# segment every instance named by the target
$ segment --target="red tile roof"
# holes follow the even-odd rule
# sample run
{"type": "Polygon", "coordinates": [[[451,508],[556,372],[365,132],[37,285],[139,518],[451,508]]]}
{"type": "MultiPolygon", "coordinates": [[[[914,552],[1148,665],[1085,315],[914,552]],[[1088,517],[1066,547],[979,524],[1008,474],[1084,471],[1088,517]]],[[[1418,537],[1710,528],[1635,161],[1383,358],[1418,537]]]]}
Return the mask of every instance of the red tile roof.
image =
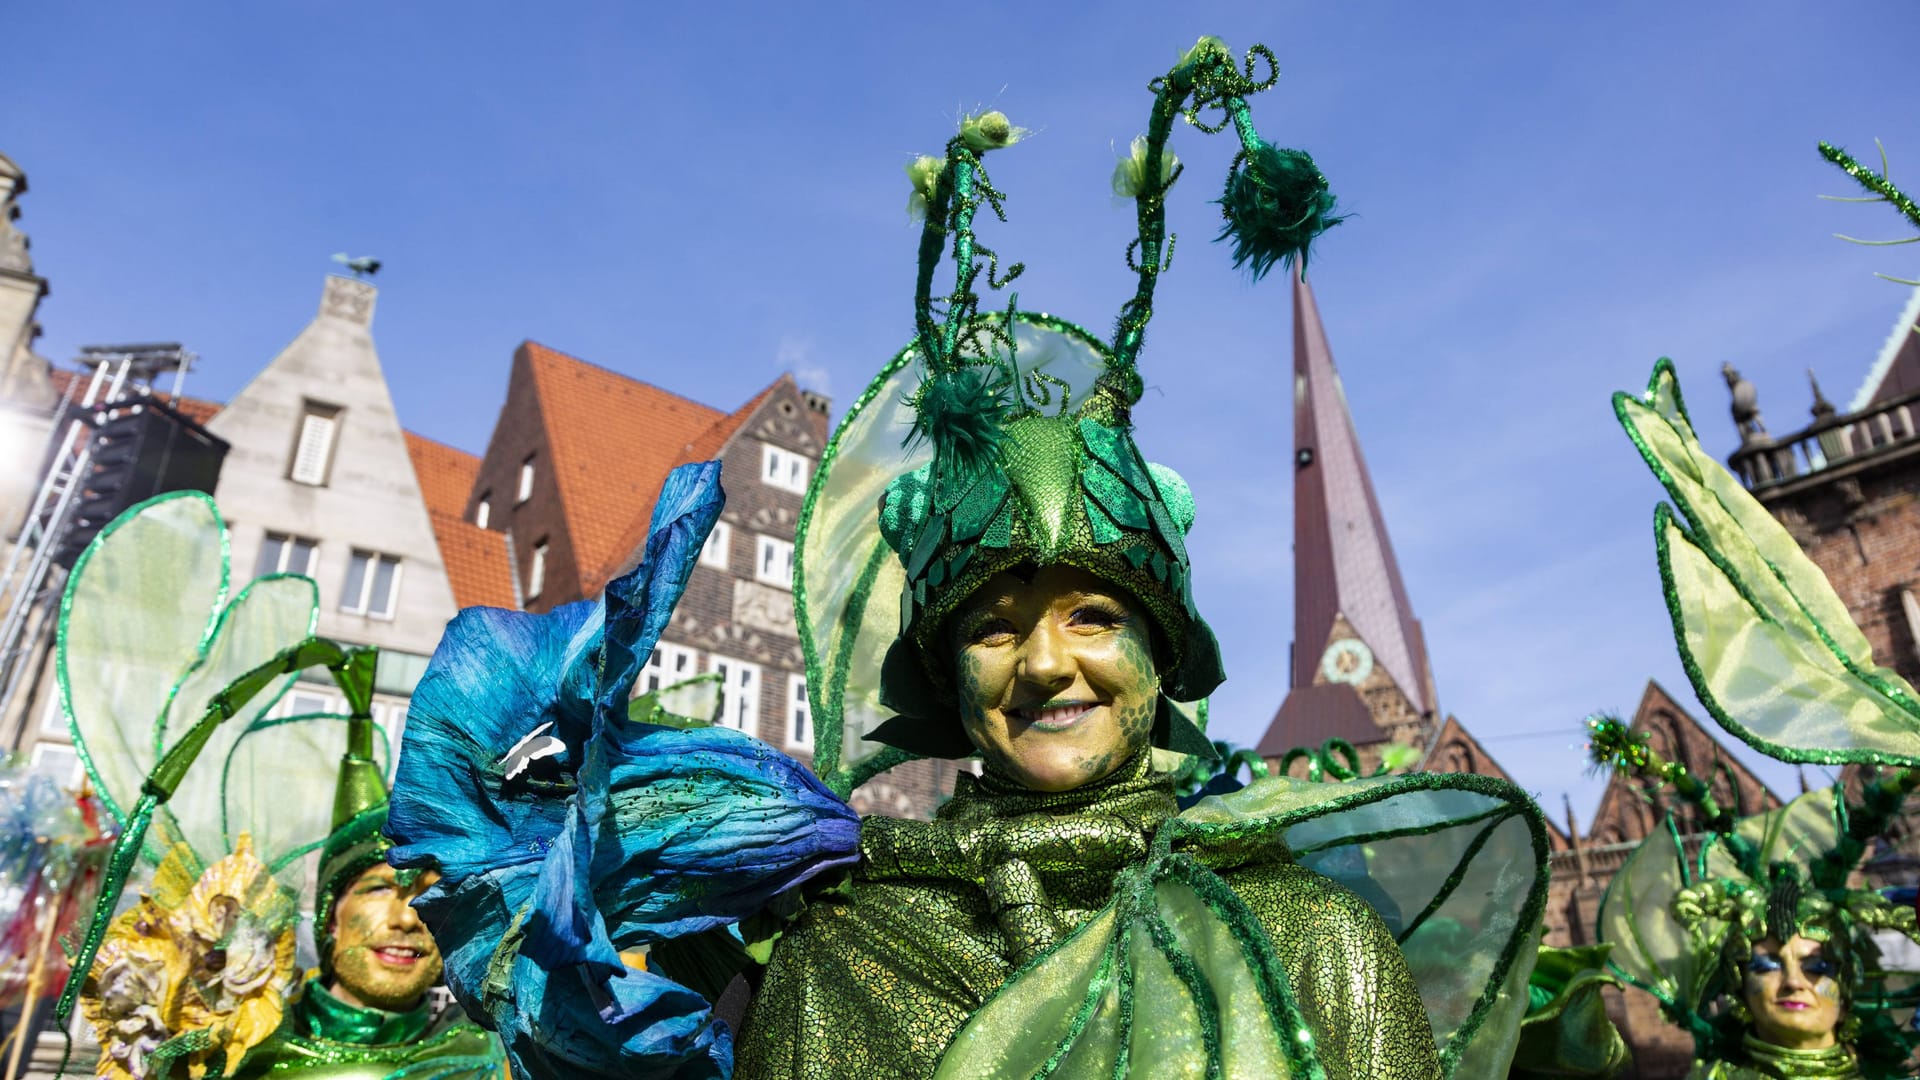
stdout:
{"type": "Polygon", "coordinates": [[[456,603],[461,608],[476,606],[516,608],[511,563],[504,533],[481,528],[459,517],[430,507],[429,516],[456,603]]]}
{"type": "Polygon", "coordinates": [[[551,470],[559,491],[584,595],[593,595],[620,570],[644,539],[656,495],[667,474],[678,464],[713,456],[780,382],[792,379],[786,374],[736,412],[727,413],[528,340],[524,346],[552,459],[551,470]]]}
{"type": "Polygon", "coordinates": [[[407,446],[424,500],[430,511],[448,514],[457,519],[464,517],[467,504],[481,464],[479,457],[411,432],[404,432],[407,446]]]}
{"type": "Polygon", "coordinates": [[[723,416],[674,457],[659,464],[647,486],[648,496],[632,516],[609,560],[590,570],[591,582],[583,581],[583,587],[590,595],[627,567],[643,546],[651,523],[654,499],[671,470],[682,464],[713,459],[783,381],[791,381],[791,375],[783,375],[734,412],[723,416]]]}
{"type": "MultiPolygon", "coordinates": [[[[581,577],[628,554],[620,545],[637,506],[650,506],[667,467],[697,438],[725,415],[717,410],[530,341],[524,345],[552,458],[551,465],[581,577]]],[[[592,596],[605,580],[581,581],[582,592],[592,596]]]]}
{"type": "Polygon", "coordinates": [[[513,571],[504,533],[484,529],[464,519],[467,501],[480,468],[480,458],[411,432],[404,432],[406,444],[457,606],[517,607],[513,585],[513,571]]]}

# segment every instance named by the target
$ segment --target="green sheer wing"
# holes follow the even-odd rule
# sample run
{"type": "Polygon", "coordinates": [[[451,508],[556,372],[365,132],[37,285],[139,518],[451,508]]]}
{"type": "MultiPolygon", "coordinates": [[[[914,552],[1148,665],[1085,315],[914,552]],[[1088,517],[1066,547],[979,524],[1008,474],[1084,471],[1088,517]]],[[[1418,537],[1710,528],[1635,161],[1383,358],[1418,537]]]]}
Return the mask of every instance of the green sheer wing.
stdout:
{"type": "Polygon", "coordinates": [[[1768,755],[1794,762],[1920,764],[1920,705],[1911,686],[1893,671],[1875,664],[1867,640],[1817,566],[1807,558],[1790,534],[1728,471],[1701,449],[1683,404],[1670,362],[1657,363],[1645,397],[1615,394],[1615,413],[1675,504],[1656,511],[1656,534],[1663,583],[1683,664],[1703,704],[1723,727],[1768,755]]]}
{"type": "MultiPolygon", "coordinates": [[[[157,761],[205,713],[213,697],[234,681],[309,636],[318,623],[318,594],[310,578],[276,574],[249,583],[230,602],[227,532],[212,501],[198,492],[176,492],[140,504],[109,525],[77,561],[62,602],[57,674],[70,728],[102,798],[121,825],[157,761]]],[[[153,852],[184,840],[204,859],[218,858],[232,848],[226,794],[211,771],[181,788],[157,813],[153,852]]],[[[258,806],[237,816],[249,822],[267,822],[308,801],[329,805],[335,749],[323,756],[296,759],[310,782],[260,790],[258,806]]],[[[206,747],[214,760],[225,760],[295,677],[289,672],[253,698],[215,730],[206,747]]],[[[256,849],[269,863],[285,854],[256,837],[256,849]]],[[[310,841],[323,838],[331,823],[323,819],[310,841]]]]}
{"type": "Polygon", "coordinates": [[[1673,902],[1678,892],[1698,879],[1689,863],[1683,842],[1671,816],[1629,854],[1602,897],[1597,919],[1600,940],[1610,946],[1608,968],[1631,984],[1652,994],[1669,1016],[1684,1025],[1700,1012],[1713,974],[1718,938],[1708,926],[1697,935],[1690,935],[1673,916],[1673,902]]]}
{"type": "Polygon", "coordinates": [[[150,500],[109,523],[76,561],[62,597],[56,647],[56,674],[63,711],[94,788],[116,823],[122,826],[159,754],[155,745],[156,721],[163,715],[183,673],[191,668],[209,644],[227,597],[227,537],[213,500],[196,493],[177,493],[150,500]]]}
{"type": "Polygon", "coordinates": [[[1504,1076],[1528,1001],[1527,986],[1541,930],[1549,872],[1545,823],[1532,799],[1512,785],[1485,777],[1451,774],[1413,774],[1323,785],[1281,776],[1257,781],[1239,793],[1203,800],[1179,820],[1199,838],[1210,835],[1228,843],[1262,817],[1277,827],[1298,862],[1350,888],[1377,909],[1404,952],[1433,1026],[1444,1074],[1450,1077],[1504,1076]]]}
{"type": "MultiPolygon", "coordinates": [[[[1764,868],[1775,862],[1786,862],[1806,868],[1815,860],[1840,847],[1840,840],[1845,831],[1844,790],[1837,786],[1807,792],[1782,807],[1739,820],[1734,833],[1753,845],[1758,854],[1756,865],[1764,868]]],[[[1715,842],[1703,850],[1704,876],[1737,879],[1747,876],[1724,844],[1715,842]]]]}
{"type": "Polygon", "coordinates": [[[1207,866],[1229,867],[1287,847],[1300,863],[1344,885],[1372,905],[1405,952],[1433,1028],[1443,1075],[1462,1079],[1504,1075],[1525,1009],[1548,881],[1545,823],[1530,799],[1510,785],[1478,776],[1422,774],[1327,785],[1271,776],[1232,794],[1207,798],[1169,824],[1161,839],[1168,854],[1122,876],[1116,899],[1070,938],[1009,982],[968,1023],[945,1057],[939,1076],[1124,1076],[1127,1069],[1165,1068],[1168,1075],[1316,1077],[1329,1075],[1268,938],[1235,894],[1207,866]]]}
{"type": "MultiPolygon", "coordinates": [[[[346,744],[349,717],[344,714],[306,713],[294,715],[258,717],[247,727],[243,737],[232,740],[224,753],[219,775],[220,825],[225,836],[234,837],[244,831],[252,834],[256,850],[280,880],[306,897],[305,911],[317,893],[318,851],[331,834],[334,796],[341,750],[346,744]]],[[[384,730],[375,724],[375,759],[383,779],[391,786],[393,757],[384,730]]],[[[216,789],[211,774],[201,780],[208,789],[216,789]]],[[[212,774],[212,760],[199,767],[212,774]]]]}
{"type": "MultiPolygon", "coordinates": [[[[183,840],[208,858],[230,851],[239,832],[267,824],[267,831],[253,831],[255,851],[270,866],[287,852],[270,827],[296,817],[309,802],[330,804],[335,758],[345,736],[336,732],[328,753],[285,762],[285,784],[257,789],[257,805],[233,815],[226,785],[216,782],[212,762],[227,760],[233,748],[251,737],[250,726],[271,710],[295,677],[289,673],[252,698],[211,734],[195,781],[183,784],[156,817],[156,829],[163,842],[183,840]],[[236,830],[228,827],[230,820],[243,823],[236,830]]],[[[311,635],[318,622],[317,585],[306,576],[274,575],[250,582],[222,613],[213,638],[198,665],[183,680],[154,736],[168,747],[204,715],[213,696],[240,677],[311,635]]],[[[323,814],[313,838],[324,836],[331,823],[323,814]]]]}
{"type": "MultiPolygon", "coordinates": [[[[810,485],[796,531],[795,608],[816,724],[814,770],[842,797],[869,777],[906,757],[863,737],[893,715],[880,705],[880,674],[887,650],[900,635],[904,568],[881,534],[877,508],[887,486],[897,477],[932,460],[928,445],[905,446],[916,413],[907,400],[922,381],[917,350],[911,345],[894,356],[848,410],[828,444],[810,485]]],[[[1023,400],[1040,408],[1066,408],[1082,399],[1108,364],[1105,346],[1084,329],[1049,316],[1022,311],[1016,314],[1015,355],[1023,400]]]]}

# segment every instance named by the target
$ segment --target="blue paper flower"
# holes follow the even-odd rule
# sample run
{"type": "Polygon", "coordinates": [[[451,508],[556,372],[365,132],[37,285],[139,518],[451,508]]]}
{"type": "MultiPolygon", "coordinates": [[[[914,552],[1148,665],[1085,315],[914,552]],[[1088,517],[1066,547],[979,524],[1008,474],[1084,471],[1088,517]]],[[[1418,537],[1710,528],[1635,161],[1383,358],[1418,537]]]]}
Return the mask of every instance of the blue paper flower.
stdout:
{"type": "Polygon", "coordinates": [[[395,867],[437,867],[444,876],[417,904],[445,954],[448,982],[469,1012],[500,1031],[519,1075],[724,1076],[731,1072],[731,1035],[699,994],[657,972],[627,968],[619,953],[737,922],[818,873],[856,861],[859,819],[801,764],[740,733],[721,728],[682,730],[635,723],[626,715],[633,684],[669,618],[723,502],[717,462],[677,468],[662,489],[640,566],[610,584],[602,601],[569,605],[544,615],[469,608],[452,621],[412,699],[387,829],[395,867]]]}

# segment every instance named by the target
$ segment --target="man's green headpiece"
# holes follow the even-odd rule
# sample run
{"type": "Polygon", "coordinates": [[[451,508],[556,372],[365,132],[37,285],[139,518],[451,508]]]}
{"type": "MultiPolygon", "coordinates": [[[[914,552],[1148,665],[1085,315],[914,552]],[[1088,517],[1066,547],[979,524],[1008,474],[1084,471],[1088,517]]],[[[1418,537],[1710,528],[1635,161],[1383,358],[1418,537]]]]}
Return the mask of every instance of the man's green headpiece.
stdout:
{"type": "Polygon", "coordinates": [[[1236,261],[1258,277],[1276,264],[1305,266],[1307,243],[1337,221],[1325,179],[1303,152],[1276,148],[1259,137],[1244,99],[1278,80],[1272,51],[1256,45],[1240,64],[1218,39],[1204,38],[1150,86],[1155,96],[1148,129],[1115,171],[1114,189],[1135,200],[1139,232],[1126,254],[1138,280],[1135,294],[1122,306],[1113,339],[1104,343],[1076,325],[1019,309],[1016,295],[1003,311],[980,312],[979,279],[998,290],[1020,275],[1020,263],[1000,275],[998,256],[975,239],[972,220],[983,204],[1004,220],[1003,195],[987,179],[981,156],[1017,141],[1021,133],[997,112],[967,118],[941,158],[921,158],[910,167],[914,210],[924,214],[917,280],[915,353],[922,379],[907,401],[914,415],[907,443],[931,446],[931,461],[891,481],[880,500],[880,530],[904,567],[900,636],[884,660],[880,701],[898,714],[867,737],[918,755],[964,758],[974,749],[957,723],[940,628],[967,597],[998,572],[1022,565],[1072,565],[1124,588],[1149,612],[1157,630],[1164,689],[1154,745],[1209,757],[1211,743],[1167,702],[1203,700],[1224,678],[1216,639],[1194,605],[1185,535],[1195,519],[1192,494],[1177,472],[1146,460],[1134,443],[1131,412],[1144,388],[1136,367],[1158,277],[1171,259],[1163,199],[1182,169],[1165,146],[1177,114],[1208,133],[1233,126],[1241,142],[1221,202],[1236,261]],[[931,282],[949,240],[956,272],[953,291],[936,303],[931,282]],[[1209,125],[1200,114],[1215,107],[1221,117],[1209,125]]]}
{"type": "Polygon", "coordinates": [[[335,677],[348,699],[350,713],[348,747],[341,760],[334,801],[331,833],[321,850],[315,913],[314,936],[323,978],[331,978],[334,939],[331,927],[332,909],[341,892],[368,869],[384,861],[392,844],[381,834],[387,818],[389,794],[381,768],[373,756],[374,727],[370,707],[377,652],[369,648],[354,659],[366,658],[335,677]]]}

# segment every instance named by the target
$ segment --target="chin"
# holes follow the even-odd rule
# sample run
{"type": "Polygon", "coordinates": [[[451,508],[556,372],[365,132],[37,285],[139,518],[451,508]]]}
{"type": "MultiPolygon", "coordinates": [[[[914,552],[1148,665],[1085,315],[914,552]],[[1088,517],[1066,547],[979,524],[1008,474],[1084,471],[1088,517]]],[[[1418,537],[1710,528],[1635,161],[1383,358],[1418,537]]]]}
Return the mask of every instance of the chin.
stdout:
{"type": "Polygon", "coordinates": [[[1079,764],[1076,756],[1061,760],[1023,761],[1018,763],[1018,777],[1025,786],[1038,792],[1057,793],[1068,791],[1097,782],[1113,772],[1119,765],[1097,773],[1079,764]]]}

